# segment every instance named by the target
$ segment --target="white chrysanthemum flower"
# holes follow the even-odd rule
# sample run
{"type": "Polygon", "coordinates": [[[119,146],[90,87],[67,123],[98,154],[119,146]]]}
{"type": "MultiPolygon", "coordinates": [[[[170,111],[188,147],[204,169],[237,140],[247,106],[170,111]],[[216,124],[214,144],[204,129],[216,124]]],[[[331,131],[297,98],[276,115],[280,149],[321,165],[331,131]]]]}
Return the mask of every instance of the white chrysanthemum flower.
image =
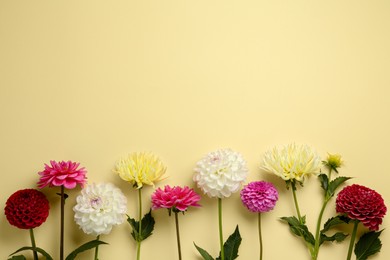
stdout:
{"type": "Polygon", "coordinates": [[[320,171],[320,167],[321,159],[319,155],[307,145],[303,145],[299,146],[295,144],[290,144],[281,148],[274,147],[273,149],[266,152],[263,159],[263,164],[262,168],[267,171],[275,174],[283,179],[283,180],[288,181],[295,180],[303,184],[306,176],[313,174],[317,175],[320,171]]]}
{"type": "Polygon", "coordinates": [[[237,192],[246,178],[248,173],[246,162],[240,153],[227,149],[221,149],[207,154],[204,158],[197,162],[195,170],[196,174],[193,176],[193,180],[202,191],[210,197],[214,197],[223,198],[228,197],[233,193],[237,192]]]}
{"type": "Polygon", "coordinates": [[[127,206],[127,200],[121,190],[111,183],[100,183],[98,184],[91,184],[82,189],[81,194],[76,199],[77,203],[73,209],[75,213],[74,217],[75,221],[85,233],[97,236],[102,234],[106,234],[110,233],[114,225],[118,225],[124,222],[126,218],[127,206]]]}

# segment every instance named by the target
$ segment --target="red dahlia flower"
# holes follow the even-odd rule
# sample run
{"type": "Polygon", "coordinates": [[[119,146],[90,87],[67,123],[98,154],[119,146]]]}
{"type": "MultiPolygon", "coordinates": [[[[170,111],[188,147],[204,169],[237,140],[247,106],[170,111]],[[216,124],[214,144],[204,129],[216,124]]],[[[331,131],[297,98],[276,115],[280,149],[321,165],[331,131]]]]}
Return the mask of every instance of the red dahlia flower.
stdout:
{"type": "Polygon", "coordinates": [[[85,168],[78,169],[80,164],[75,162],[70,161],[64,162],[66,161],[57,162],[52,160],[50,162],[51,166],[45,164],[45,169],[37,174],[41,175],[41,176],[37,187],[42,188],[49,185],[49,187],[58,186],[63,186],[68,189],[72,189],[76,187],[77,184],[79,184],[83,187],[86,182],[86,172],[85,168]]]}
{"type": "Polygon", "coordinates": [[[378,230],[383,218],[386,213],[387,209],[384,203],[384,201],[380,194],[373,190],[361,185],[354,184],[344,188],[338,195],[336,201],[336,210],[337,212],[346,214],[349,218],[359,220],[367,227],[371,230],[378,230]]]}
{"type": "Polygon", "coordinates": [[[24,189],[16,192],[9,197],[6,203],[5,210],[4,208],[6,217],[10,224],[15,226],[21,229],[29,229],[34,228],[39,226],[46,221],[49,213],[49,203],[45,195],[41,192],[37,190],[33,189],[24,189]]]}

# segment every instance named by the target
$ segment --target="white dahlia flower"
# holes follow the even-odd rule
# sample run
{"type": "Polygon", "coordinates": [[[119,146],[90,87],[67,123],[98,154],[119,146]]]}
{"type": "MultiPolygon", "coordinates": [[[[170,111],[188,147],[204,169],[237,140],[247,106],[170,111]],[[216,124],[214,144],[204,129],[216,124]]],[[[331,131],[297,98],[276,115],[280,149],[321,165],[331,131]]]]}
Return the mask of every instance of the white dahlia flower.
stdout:
{"type": "Polygon", "coordinates": [[[90,184],[83,188],[80,195],[76,199],[77,203],[73,209],[75,213],[74,217],[75,221],[85,233],[97,236],[102,234],[106,234],[110,233],[114,225],[118,225],[124,222],[126,218],[127,206],[127,200],[121,190],[111,183],[100,183],[98,184],[90,184]]]}
{"type": "Polygon", "coordinates": [[[240,153],[227,149],[221,149],[207,154],[204,158],[197,162],[195,170],[195,175],[193,176],[193,180],[202,191],[210,197],[214,197],[223,198],[228,197],[233,193],[238,192],[248,173],[246,162],[240,153]]]}
{"type": "Polygon", "coordinates": [[[295,144],[290,144],[281,148],[275,147],[265,153],[263,160],[263,164],[261,168],[267,171],[275,174],[281,178],[286,181],[293,181],[295,180],[301,183],[303,183],[306,177],[312,174],[317,175],[320,171],[320,167],[321,159],[319,155],[307,145],[303,145],[299,146],[295,144]]]}

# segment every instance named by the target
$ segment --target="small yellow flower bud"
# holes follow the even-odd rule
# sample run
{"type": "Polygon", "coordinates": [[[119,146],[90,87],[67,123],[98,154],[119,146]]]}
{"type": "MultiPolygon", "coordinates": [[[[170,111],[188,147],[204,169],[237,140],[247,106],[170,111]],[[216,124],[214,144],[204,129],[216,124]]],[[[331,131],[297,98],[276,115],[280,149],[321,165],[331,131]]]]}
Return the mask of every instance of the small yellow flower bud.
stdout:
{"type": "Polygon", "coordinates": [[[337,154],[332,154],[328,153],[328,155],[327,160],[323,162],[325,166],[337,172],[337,168],[340,168],[343,164],[344,163],[342,159],[341,160],[341,155],[337,154]]]}

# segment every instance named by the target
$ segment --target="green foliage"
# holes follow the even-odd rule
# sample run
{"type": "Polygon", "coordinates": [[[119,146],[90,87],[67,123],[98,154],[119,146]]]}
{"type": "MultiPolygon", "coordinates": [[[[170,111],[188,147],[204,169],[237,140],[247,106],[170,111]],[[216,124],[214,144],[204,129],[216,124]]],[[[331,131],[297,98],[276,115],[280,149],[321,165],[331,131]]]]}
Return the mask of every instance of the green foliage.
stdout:
{"type": "Polygon", "coordinates": [[[93,249],[102,244],[106,244],[108,243],[98,240],[92,240],[82,245],[70,253],[65,259],[66,260],[74,260],[78,254],[83,252],[87,250],[93,249]]]}
{"type": "MultiPolygon", "coordinates": [[[[234,232],[230,235],[223,245],[224,249],[224,256],[225,260],[233,260],[237,258],[238,256],[238,250],[242,240],[239,230],[238,225],[237,225],[234,232]]],[[[199,247],[194,243],[194,244],[196,248],[203,258],[205,260],[214,260],[214,259],[207,251],[199,247]]],[[[215,260],[221,260],[221,251],[218,256],[215,260]]]]}
{"type": "Polygon", "coordinates": [[[356,260],[365,260],[370,256],[375,254],[379,252],[382,246],[381,239],[380,241],[379,237],[383,230],[379,231],[380,232],[371,231],[363,235],[356,244],[355,247],[354,252],[356,256],[356,260]]]}
{"type": "Polygon", "coordinates": [[[7,259],[9,260],[26,260],[25,256],[21,255],[16,255],[18,256],[13,256],[10,258],[7,259]]]}
{"type": "Polygon", "coordinates": [[[329,179],[328,181],[328,176],[325,174],[320,174],[318,177],[320,181],[321,185],[321,186],[326,193],[328,189],[329,179]]]}
{"type": "Polygon", "coordinates": [[[324,227],[321,231],[321,233],[323,233],[327,231],[331,228],[337,225],[344,224],[344,223],[348,224],[350,220],[349,218],[342,216],[338,215],[338,216],[330,218],[327,221],[324,225],[324,227]]]}
{"type": "Polygon", "coordinates": [[[291,231],[296,235],[302,237],[305,241],[314,246],[315,244],[315,240],[313,234],[310,232],[305,224],[305,218],[301,218],[303,219],[302,223],[294,216],[290,217],[282,217],[281,219],[287,222],[289,226],[291,231]]]}
{"type": "MultiPolygon", "coordinates": [[[[242,239],[240,235],[238,225],[237,225],[234,232],[229,237],[224,244],[224,248],[225,260],[232,260],[237,258],[238,256],[238,250],[241,243],[242,239]]],[[[216,258],[216,260],[220,260],[221,258],[221,253],[220,253],[218,258],[216,258]]]]}
{"type": "Polygon", "coordinates": [[[324,241],[332,242],[336,241],[337,242],[341,242],[345,240],[345,239],[348,235],[341,232],[336,232],[334,235],[330,236],[330,237],[322,233],[321,232],[320,239],[320,246],[324,241]]]}
{"type": "Polygon", "coordinates": [[[336,179],[332,180],[329,184],[328,191],[327,189],[327,194],[328,198],[329,198],[333,197],[337,188],[346,181],[352,178],[350,177],[337,177],[336,179]]]}
{"type": "Polygon", "coordinates": [[[205,250],[199,247],[194,243],[194,244],[196,248],[203,258],[205,260],[214,260],[214,258],[205,250]]]}
{"type": "MultiPolygon", "coordinates": [[[[11,256],[17,253],[22,251],[29,250],[35,251],[41,254],[45,257],[46,260],[53,260],[53,259],[47,252],[42,249],[38,247],[33,247],[27,246],[19,249],[11,254],[9,255],[11,256]]],[[[18,255],[17,258],[10,258],[13,260],[21,260],[26,258],[21,258],[25,256],[18,255]]]]}
{"type": "Polygon", "coordinates": [[[134,239],[135,240],[139,242],[143,241],[144,240],[152,234],[154,227],[155,221],[151,214],[151,210],[150,209],[149,213],[145,214],[141,221],[141,232],[139,235],[139,222],[134,219],[129,217],[129,215],[127,220],[130,225],[132,228],[132,232],[131,234],[134,239]]]}

